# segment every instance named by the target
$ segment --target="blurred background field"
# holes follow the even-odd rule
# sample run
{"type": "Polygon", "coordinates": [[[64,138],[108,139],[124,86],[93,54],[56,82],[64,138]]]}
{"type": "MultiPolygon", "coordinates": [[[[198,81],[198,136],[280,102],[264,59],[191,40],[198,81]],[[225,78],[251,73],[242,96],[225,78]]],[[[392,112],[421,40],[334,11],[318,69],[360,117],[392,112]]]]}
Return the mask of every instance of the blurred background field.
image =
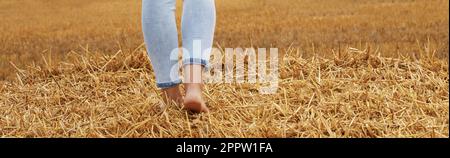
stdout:
{"type": "MultiPolygon", "coordinates": [[[[332,49],[338,51],[348,46],[362,48],[368,44],[377,49],[385,56],[418,56],[425,44],[430,43],[438,56],[442,58],[448,58],[449,20],[449,2],[445,0],[280,0],[217,0],[217,27],[215,39],[216,46],[233,48],[240,47],[277,47],[285,51],[290,46],[297,49],[306,56],[316,54],[324,57],[328,56],[332,49]]],[[[140,0],[0,0],[0,80],[13,79],[16,73],[11,63],[20,67],[36,64],[42,64],[42,58],[47,56],[54,63],[65,59],[65,55],[71,51],[82,51],[87,48],[91,51],[100,52],[106,54],[113,54],[120,50],[127,52],[131,52],[143,43],[140,21],[140,0]]],[[[178,15],[182,11],[178,8],[178,15]]]]}

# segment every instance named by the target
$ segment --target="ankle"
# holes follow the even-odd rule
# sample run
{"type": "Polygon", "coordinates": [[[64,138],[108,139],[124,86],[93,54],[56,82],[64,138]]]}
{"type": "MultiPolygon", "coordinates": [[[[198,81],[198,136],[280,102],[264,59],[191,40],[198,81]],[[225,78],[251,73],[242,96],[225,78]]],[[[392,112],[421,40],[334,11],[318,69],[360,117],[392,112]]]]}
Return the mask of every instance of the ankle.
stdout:
{"type": "Polygon", "coordinates": [[[162,94],[162,96],[170,99],[179,99],[180,96],[181,98],[181,93],[179,87],[180,86],[174,86],[176,87],[166,88],[168,89],[163,89],[161,90],[162,94]]]}
{"type": "Polygon", "coordinates": [[[187,83],[186,85],[185,83],[185,88],[187,92],[194,91],[201,91],[203,86],[201,83],[187,83]]]}

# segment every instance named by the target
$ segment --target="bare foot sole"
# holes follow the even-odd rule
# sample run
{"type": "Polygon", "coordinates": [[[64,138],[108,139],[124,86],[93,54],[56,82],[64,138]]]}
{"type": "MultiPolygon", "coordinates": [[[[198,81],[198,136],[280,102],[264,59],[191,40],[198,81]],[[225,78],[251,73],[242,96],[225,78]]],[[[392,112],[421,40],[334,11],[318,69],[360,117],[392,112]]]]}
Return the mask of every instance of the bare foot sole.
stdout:
{"type": "Polygon", "coordinates": [[[189,94],[184,98],[184,102],[183,104],[185,109],[196,113],[201,113],[203,112],[208,113],[209,111],[209,110],[206,105],[202,98],[201,99],[201,94],[189,95],[189,94]]]}
{"type": "Polygon", "coordinates": [[[184,78],[186,94],[183,105],[184,105],[184,109],[197,113],[205,112],[209,112],[209,110],[206,105],[202,97],[202,86],[203,88],[202,79],[202,73],[204,69],[202,65],[198,65],[192,64],[194,65],[189,65],[184,67],[184,78]]]}

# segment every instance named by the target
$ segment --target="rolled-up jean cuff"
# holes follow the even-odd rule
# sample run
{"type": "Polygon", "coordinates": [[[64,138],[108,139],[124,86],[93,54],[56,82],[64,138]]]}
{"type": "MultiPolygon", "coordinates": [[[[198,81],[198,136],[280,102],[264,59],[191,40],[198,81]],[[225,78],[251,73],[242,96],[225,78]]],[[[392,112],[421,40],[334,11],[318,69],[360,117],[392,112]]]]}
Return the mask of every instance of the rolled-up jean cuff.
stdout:
{"type": "Polygon", "coordinates": [[[187,65],[202,65],[204,67],[204,71],[208,71],[209,69],[209,64],[207,60],[195,58],[189,58],[191,59],[187,59],[183,60],[183,67],[187,65]]]}
{"type": "Polygon", "coordinates": [[[170,82],[158,83],[157,82],[157,87],[163,89],[170,88],[178,85],[182,83],[182,80],[180,79],[170,82]]]}

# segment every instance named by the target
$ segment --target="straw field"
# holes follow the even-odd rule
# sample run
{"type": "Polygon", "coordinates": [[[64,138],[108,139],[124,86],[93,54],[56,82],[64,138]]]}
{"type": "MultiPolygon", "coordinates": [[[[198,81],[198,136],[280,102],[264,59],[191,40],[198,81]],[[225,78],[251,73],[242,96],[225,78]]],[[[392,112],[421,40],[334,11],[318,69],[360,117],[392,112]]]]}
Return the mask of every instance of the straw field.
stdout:
{"type": "Polygon", "coordinates": [[[266,95],[258,93],[258,84],[217,83],[206,85],[204,95],[211,112],[207,114],[191,114],[174,105],[162,107],[152,70],[143,43],[140,24],[140,1],[112,0],[0,0],[0,137],[208,137],[298,137],[302,138],[319,137],[417,137],[422,138],[449,137],[449,91],[448,54],[449,2],[445,0],[222,0],[216,0],[218,17],[215,41],[215,47],[222,49],[228,47],[280,48],[279,72],[279,88],[276,94],[266,95]]]}

